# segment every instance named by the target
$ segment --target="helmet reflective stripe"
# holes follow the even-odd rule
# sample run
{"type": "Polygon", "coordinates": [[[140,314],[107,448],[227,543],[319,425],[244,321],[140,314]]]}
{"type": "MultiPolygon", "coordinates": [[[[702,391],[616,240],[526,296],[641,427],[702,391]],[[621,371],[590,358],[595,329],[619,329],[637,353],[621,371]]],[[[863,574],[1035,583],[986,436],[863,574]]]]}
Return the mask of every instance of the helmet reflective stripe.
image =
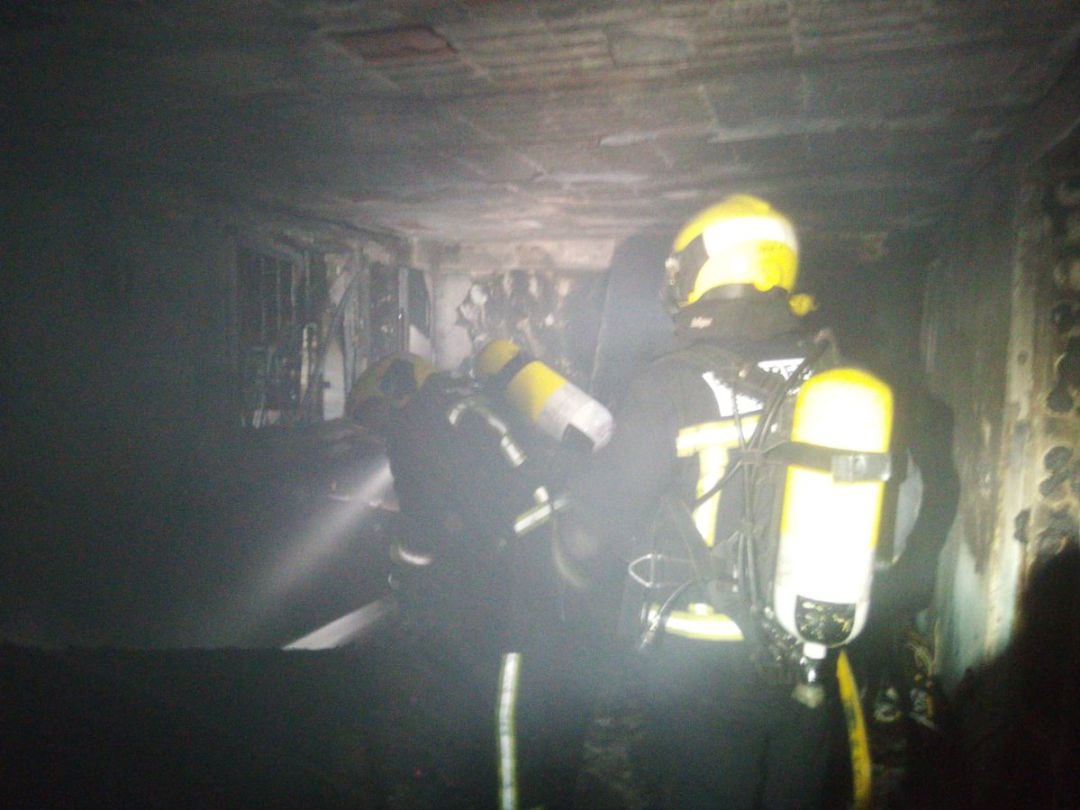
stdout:
{"type": "Polygon", "coordinates": [[[728,197],[698,212],[678,233],[673,243],[673,251],[680,252],[696,237],[700,235],[712,223],[734,218],[751,217],[784,217],[765,200],[748,194],[737,194],[728,197]]]}
{"type": "Polygon", "coordinates": [[[794,290],[798,267],[798,242],[794,228],[785,216],[763,200],[747,195],[735,195],[699,212],[677,235],[672,247],[672,256],[667,263],[668,289],[675,305],[682,307],[695,303],[710,293],[726,291],[737,295],[743,286],[763,292],[779,288],[790,294],[794,290]]]}
{"type": "Polygon", "coordinates": [[[712,256],[703,264],[694,277],[694,285],[685,303],[694,303],[710,291],[725,288],[735,288],[739,285],[745,285],[763,292],[778,288],[790,293],[795,284],[795,266],[794,251],[783,243],[769,241],[761,242],[743,241],[732,245],[716,255],[712,256]]]}
{"type": "Polygon", "coordinates": [[[511,652],[503,655],[498,688],[497,720],[499,783],[499,806],[501,810],[515,810],[518,804],[516,768],[516,730],[515,717],[521,653],[511,652]]]}
{"type": "Polygon", "coordinates": [[[748,242],[775,242],[787,246],[793,251],[799,250],[796,235],[789,222],[776,217],[750,216],[724,220],[711,223],[703,230],[702,238],[708,257],[713,258],[723,255],[725,251],[748,242]]]}

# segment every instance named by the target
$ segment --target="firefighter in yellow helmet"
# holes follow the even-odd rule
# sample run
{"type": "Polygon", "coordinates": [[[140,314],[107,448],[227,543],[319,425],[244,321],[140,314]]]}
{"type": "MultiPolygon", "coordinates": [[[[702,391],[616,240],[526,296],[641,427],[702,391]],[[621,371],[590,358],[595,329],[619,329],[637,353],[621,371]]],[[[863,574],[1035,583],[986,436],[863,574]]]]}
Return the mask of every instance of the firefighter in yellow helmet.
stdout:
{"type": "Polygon", "coordinates": [[[444,786],[435,786],[438,806],[568,808],[588,717],[581,685],[584,657],[576,653],[577,638],[563,621],[548,529],[557,507],[555,500],[567,463],[559,454],[587,452],[610,431],[610,414],[560,375],[512,343],[494,340],[478,356],[476,377],[435,370],[428,362],[411,355],[396,355],[379,362],[358,383],[349,414],[383,432],[399,506],[398,531],[390,551],[406,642],[420,649],[441,682],[423,695],[424,709],[438,716],[430,742],[445,752],[444,786]],[[560,701],[557,717],[549,712],[552,699],[560,701]]]}
{"type": "Polygon", "coordinates": [[[838,702],[834,673],[841,647],[857,635],[866,615],[883,482],[889,471],[890,389],[870,374],[842,366],[827,333],[814,334],[803,323],[814,302],[797,291],[799,250],[795,228],[785,215],[763,199],[739,193],[702,210],[677,231],[666,266],[666,299],[674,319],[676,348],[648,365],[632,382],[616,414],[613,438],[570,478],[571,510],[560,521],[556,560],[565,578],[582,589],[595,588],[614,570],[623,570],[626,596],[617,625],[631,644],[647,713],[645,761],[655,763],[665,807],[815,808],[845,803],[826,792],[829,741],[838,702]]]}
{"type": "Polygon", "coordinates": [[[804,316],[815,307],[812,298],[804,294],[794,294],[798,271],[798,240],[793,226],[789,220],[765,201],[749,195],[735,195],[697,213],[677,234],[665,266],[667,283],[667,299],[673,310],[684,317],[709,319],[717,314],[717,301],[740,300],[751,307],[772,307],[766,301],[783,300],[793,315],[804,316]]]}

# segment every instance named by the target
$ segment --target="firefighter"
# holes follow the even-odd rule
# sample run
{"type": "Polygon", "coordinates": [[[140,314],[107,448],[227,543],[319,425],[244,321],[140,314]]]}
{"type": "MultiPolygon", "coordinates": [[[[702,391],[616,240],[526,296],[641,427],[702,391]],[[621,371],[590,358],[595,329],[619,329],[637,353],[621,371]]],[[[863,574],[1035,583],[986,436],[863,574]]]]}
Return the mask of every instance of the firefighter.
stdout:
{"type": "Polygon", "coordinates": [[[635,670],[642,686],[646,714],[645,761],[652,764],[664,807],[811,808],[844,803],[826,795],[831,753],[843,737],[840,701],[855,714],[849,731],[856,753],[857,806],[867,802],[869,765],[858,704],[843,648],[866,620],[883,486],[890,467],[891,391],[864,370],[843,366],[828,332],[814,333],[802,324],[815,303],[796,291],[798,244],[792,223],[765,200],[736,194],[700,212],[676,235],[666,267],[666,296],[674,323],[675,349],[648,365],[630,386],[617,414],[613,438],[567,484],[572,507],[560,520],[555,559],[565,579],[581,588],[597,587],[615,564],[625,572],[626,596],[618,627],[634,642],[635,670]]]}
{"type": "Polygon", "coordinates": [[[439,671],[441,695],[430,695],[443,722],[453,728],[444,742],[449,759],[448,776],[471,807],[569,807],[589,710],[579,637],[563,617],[559,578],[553,568],[547,527],[556,510],[556,480],[566,465],[559,457],[590,452],[610,430],[610,414],[556,372],[507,341],[493,341],[478,356],[476,378],[419,370],[417,359],[401,358],[377,366],[379,403],[364,402],[369,414],[388,414],[387,448],[400,508],[400,530],[391,551],[407,629],[439,671]],[[551,702],[561,703],[559,716],[550,714],[551,702]]]}

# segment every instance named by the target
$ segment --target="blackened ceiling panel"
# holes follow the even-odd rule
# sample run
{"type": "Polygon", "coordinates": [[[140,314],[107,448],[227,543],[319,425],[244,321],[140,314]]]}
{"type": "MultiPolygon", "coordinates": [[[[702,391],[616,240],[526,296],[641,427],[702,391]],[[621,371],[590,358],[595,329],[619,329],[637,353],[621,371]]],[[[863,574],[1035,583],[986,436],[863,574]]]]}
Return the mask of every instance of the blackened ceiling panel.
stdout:
{"type": "Polygon", "coordinates": [[[967,2],[835,0],[584,0],[388,0],[377,4],[328,0],[219,2],[22,3],[1,24],[3,130],[15,159],[80,156],[191,182],[231,200],[445,241],[513,241],[537,237],[612,239],[647,224],[668,227],[720,194],[742,190],[770,194],[820,234],[848,232],[855,209],[862,227],[875,231],[942,221],[976,172],[1017,132],[1073,59],[1080,36],[1080,5],[1072,0],[971,0],[967,2]]]}

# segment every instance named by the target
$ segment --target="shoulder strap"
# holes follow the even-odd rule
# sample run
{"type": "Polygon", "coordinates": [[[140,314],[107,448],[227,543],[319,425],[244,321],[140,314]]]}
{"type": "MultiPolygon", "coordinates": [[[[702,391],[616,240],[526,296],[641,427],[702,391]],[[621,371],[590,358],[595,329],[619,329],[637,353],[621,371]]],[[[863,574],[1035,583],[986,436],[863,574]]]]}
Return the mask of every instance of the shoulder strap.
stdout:
{"type": "MultiPolygon", "coordinates": [[[[776,372],[765,371],[754,363],[742,361],[742,365],[728,366],[729,371],[734,370],[738,388],[758,397],[763,403],[763,413],[747,445],[748,454],[742,459],[735,459],[718,482],[694,501],[692,509],[704,503],[722,489],[746,460],[762,456],[762,441],[779,412],[787,394],[798,386],[800,380],[814,369],[824,356],[836,350],[831,340],[821,340],[810,344],[808,353],[790,376],[786,377],[776,372]]],[[[716,347],[707,347],[718,352],[717,359],[723,362],[741,362],[739,357],[716,347]]]]}

